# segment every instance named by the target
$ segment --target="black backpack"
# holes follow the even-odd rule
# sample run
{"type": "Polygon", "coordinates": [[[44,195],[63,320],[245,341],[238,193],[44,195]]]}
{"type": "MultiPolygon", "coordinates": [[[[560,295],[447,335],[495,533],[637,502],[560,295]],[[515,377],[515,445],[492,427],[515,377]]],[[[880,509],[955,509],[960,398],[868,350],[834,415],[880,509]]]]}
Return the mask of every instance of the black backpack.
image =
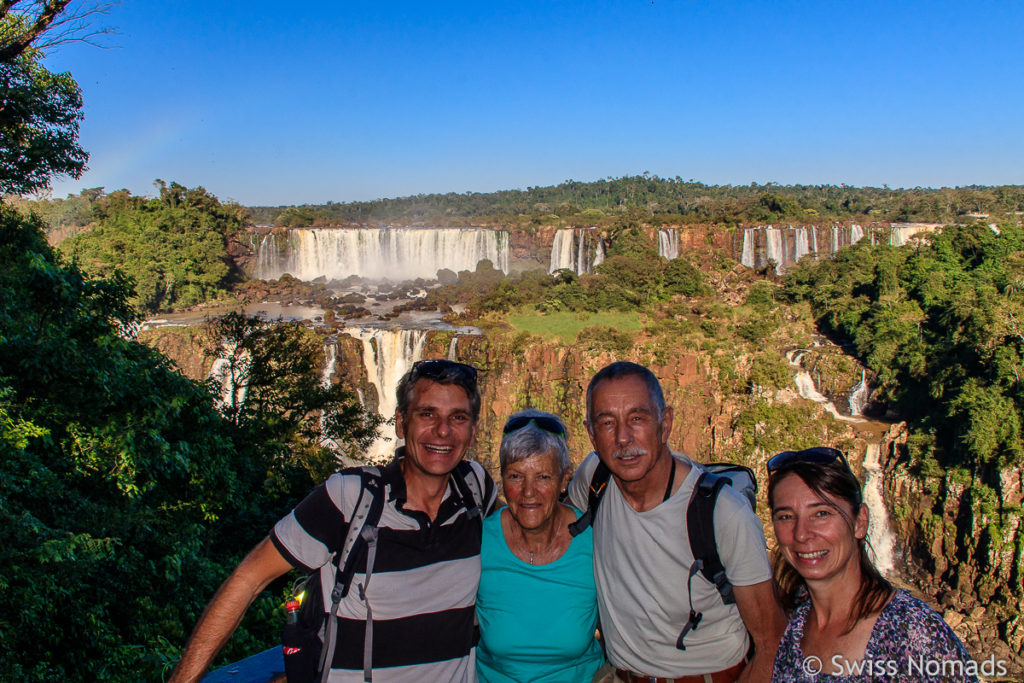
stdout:
{"type": "MultiPolygon", "coordinates": [[[[385,488],[379,467],[362,467],[343,470],[343,474],[358,474],[361,479],[360,495],[356,502],[343,546],[327,564],[297,582],[291,591],[301,599],[296,622],[286,624],[282,636],[287,683],[327,683],[337,641],[337,610],[341,601],[348,593],[359,561],[366,556],[365,580],[357,586],[361,599],[366,602],[367,616],[363,656],[365,681],[372,681],[373,620],[371,607],[366,597],[366,592],[372,573],[377,548],[378,526],[385,502],[385,488]],[[331,591],[329,608],[324,600],[322,575],[325,571],[334,573],[334,585],[331,591]]],[[[451,473],[451,479],[459,496],[467,503],[469,518],[482,517],[483,495],[479,482],[469,463],[462,461],[451,473]]]]}
{"type": "MultiPolygon", "coordinates": [[[[726,575],[725,569],[718,552],[713,523],[714,510],[718,495],[723,486],[730,485],[745,496],[753,510],[756,506],[757,483],[753,471],[746,466],[727,463],[701,464],[704,469],[697,481],[687,509],[687,528],[690,547],[695,560],[688,573],[687,590],[690,597],[690,612],[689,617],[678,638],[676,645],[678,649],[685,650],[684,639],[688,632],[696,629],[703,615],[693,609],[691,585],[693,577],[699,573],[716,587],[725,605],[736,603],[733,588],[726,575]]],[[[599,505],[606,491],[611,474],[604,462],[599,460],[590,481],[587,508],[577,521],[570,525],[570,534],[576,536],[594,523],[599,505]]]]}

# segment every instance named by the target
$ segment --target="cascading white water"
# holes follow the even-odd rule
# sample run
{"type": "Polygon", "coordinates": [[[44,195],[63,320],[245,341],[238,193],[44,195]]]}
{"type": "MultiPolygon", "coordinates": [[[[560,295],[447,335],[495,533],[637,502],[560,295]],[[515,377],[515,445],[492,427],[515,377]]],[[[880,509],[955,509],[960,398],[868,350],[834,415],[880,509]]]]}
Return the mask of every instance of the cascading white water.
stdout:
{"type": "Polygon", "coordinates": [[[864,231],[861,225],[855,224],[850,227],[850,245],[856,244],[858,242],[864,237],[864,231]]]}
{"type": "MultiPolygon", "coordinates": [[[[386,421],[394,418],[397,405],[396,389],[400,379],[422,355],[427,335],[427,330],[352,327],[344,329],[344,333],[362,341],[364,366],[370,382],[376,388],[378,399],[378,412],[386,421]]],[[[389,461],[393,456],[397,438],[393,423],[380,425],[380,437],[367,449],[365,460],[377,464],[389,461]]]]}
{"type": "Polygon", "coordinates": [[[453,336],[450,342],[447,356],[448,360],[455,361],[457,360],[456,355],[458,336],[453,336]]]}
{"type": "Polygon", "coordinates": [[[787,360],[797,371],[794,379],[799,395],[803,398],[821,404],[828,413],[838,420],[849,422],[863,422],[861,418],[844,416],[840,413],[829,399],[817,391],[813,378],[802,366],[801,362],[805,351],[788,351],[786,355],[787,360]]]}
{"type": "Polygon", "coordinates": [[[244,351],[236,354],[237,346],[224,344],[221,350],[221,355],[213,361],[209,377],[217,382],[220,389],[215,403],[220,411],[229,415],[234,415],[243,405],[247,394],[250,358],[248,352],[244,351]]]}
{"type": "Polygon", "coordinates": [[[838,251],[839,247],[839,239],[838,226],[834,225],[831,228],[831,244],[830,253],[834,254],[838,251]]]}
{"type": "Polygon", "coordinates": [[[810,226],[811,244],[810,249],[813,253],[817,254],[818,250],[818,244],[816,230],[816,226],[810,226]]]}
{"type": "Polygon", "coordinates": [[[862,416],[864,408],[866,404],[869,391],[868,385],[866,381],[866,371],[862,370],[862,375],[861,379],[858,383],[852,390],[849,399],[849,406],[851,415],[856,416],[862,416]]]}
{"type": "Polygon", "coordinates": [[[288,230],[286,250],[280,250],[279,238],[270,233],[261,243],[254,276],[263,279],[274,279],[288,273],[301,280],[312,280],[317,278],[342,279],[352,275],[374,279],[407,280],[419,278],[435,279],[438,270],[445,268],[457,271],[475,269],[479,261],[489,259],[496,268],[508,273],[509,265],[508,232],[479,228],[390,228],[301,228],[288,230]]]}
{"type": "Polygon", "coordinates": [[[810,253],[810,249],[808,235],[808,230],[804,227],[800,227],[795,230],[794,241],[794,261],[798,261],[804,256],[810,253]]]}
{"type": "Polygon", "coordinates": [[[575,230],[571,229],[561,229],[556,231],[553,240],[548,273],[554,273],[561,269],[565,269],[574,270],[574,250],[575,230]]]}
{"type": "Polygon", "coordinates": [[[756,232],[750,228],[746,228],[743,233],[743,238],[740,263],[745,266],[752,269],[755,268],[755,246],[756,232]]]}
{"type": "Polygon", "coordinates": [[[781,229],[777,229],[769,226],[765,229],[766,243],[766,253],[765,255],[767,260],[774,260],[778,270],[786,264],[783,236],[781,229]]]}
{"type": "Polygon", "coordinates": [[[603,244],[593,228],[569,228],[556,230],[553,240],[548,272],[553,273],[561,269],[567,269],[579,274],[592,272],[593,268],[604,261],[604,251],[603,244]],[[595,239],[596,243],[591,246],[595,239]]]}
{"type": "Polygon", "coordinates": [[[658,230],[658,256],[670,260],[679,258],[679,237],[677,229],[666,228],[658,230]]]}
{"type": "Polygon", "coordinates": [[[864,487],[864,502],[868,505],[870,519],[868,535],[869,547],[874,564],[881,573],[887,576],[894,570],[895,537],[891,529],[888,511],[882,493],[883,484],[879,459],[880,449],[879,444],[869,443],[866,447],[863,465],[866,475],[864,487]]]}

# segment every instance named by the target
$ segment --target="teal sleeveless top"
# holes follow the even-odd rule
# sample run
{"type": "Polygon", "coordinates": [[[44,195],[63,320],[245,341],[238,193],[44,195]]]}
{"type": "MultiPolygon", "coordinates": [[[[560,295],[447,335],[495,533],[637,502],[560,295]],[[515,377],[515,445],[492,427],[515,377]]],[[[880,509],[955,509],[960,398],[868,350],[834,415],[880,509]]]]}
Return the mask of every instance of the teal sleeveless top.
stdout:
{"type": "Polygon", "coordinates": [[[508,548],[501,526],[502,509],[484,519],[481,558],[482,570],[476,605],[481,637],[477,652],[477,672],[481,683],[541,682],[546,683],[572,683],[589,682],[603,663],[603,653],[595,636],[598,620],[597,596],[593,575],[592,528],[573,538],[565,553],[553,563],[534,566],[520,560],[508,548]]]}

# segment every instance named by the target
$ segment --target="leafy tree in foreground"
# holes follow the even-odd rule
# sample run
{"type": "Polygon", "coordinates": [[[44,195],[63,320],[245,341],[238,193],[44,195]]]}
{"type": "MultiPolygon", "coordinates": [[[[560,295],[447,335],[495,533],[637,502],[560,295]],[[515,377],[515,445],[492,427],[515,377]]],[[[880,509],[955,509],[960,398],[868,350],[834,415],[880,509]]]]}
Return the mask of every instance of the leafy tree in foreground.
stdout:
{"type": "Polygon", "coordinates": [[[89,155],[78,145],[79,124],[82,118],[82,101],[79,87],[69,73],[53,74],[40,64],[41,55],[32,49],[11,60],[0,60],[0,194],[25,194],[48,188],[53,176],[62,175],[79,178],[84,170],[89,155]]]}
{"type": "MultiPolygon", "coordinates": [[[[136,321],[129,282],[119,277],[91,281],[76,267],[63,264],[46,243],[40,224],[0,205],[0,383],[0,668],[5,679],[24,681],[157,681],[176,655],[207,600],[237,561],[313,485],[305,468],[262,440],[276,420],[288,422],[294,402],[265,400],[259,422],[224,420],[206,387],[182,376],[162,354],[125,336],[136,321]]],[[[280,626],[269,614],[274,601],[263,597],[223,655],[230,661],[272,644],[280,626]]],[[[288,397],[290,380],[304,390],[303,378],[281,376],[277,392],[288,397]]],[[[269,358],[283,372],[291,360],[269,358]]]]}

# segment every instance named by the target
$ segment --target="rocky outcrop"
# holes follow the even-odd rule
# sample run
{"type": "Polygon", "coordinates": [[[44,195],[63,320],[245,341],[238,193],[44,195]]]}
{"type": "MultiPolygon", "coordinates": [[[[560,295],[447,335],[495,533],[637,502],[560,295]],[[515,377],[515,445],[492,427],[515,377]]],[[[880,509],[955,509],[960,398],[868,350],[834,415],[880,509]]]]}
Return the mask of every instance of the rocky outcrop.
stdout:
{"type": "Polygon", "coordinates": [[[907,546],[906,576],[915,586],[944,608],[944,616],[965,640],[972,652],[992,653],[1011,662],[1014,672],[1024,672],[1024,625],[1020,612],[1024,591],[1021,572],[1024,567],[1024,530],[1020,511],[1024,493],[1024,475],[1018,466],[969,474],[959,470],[923,474],[916,471],[909,454],[906,429],[894,428],[884,441],[884,452],[890,454],[885,465],[885,487],[887,498],[894,503],[894,519],[897,535],[907,546]]]}

